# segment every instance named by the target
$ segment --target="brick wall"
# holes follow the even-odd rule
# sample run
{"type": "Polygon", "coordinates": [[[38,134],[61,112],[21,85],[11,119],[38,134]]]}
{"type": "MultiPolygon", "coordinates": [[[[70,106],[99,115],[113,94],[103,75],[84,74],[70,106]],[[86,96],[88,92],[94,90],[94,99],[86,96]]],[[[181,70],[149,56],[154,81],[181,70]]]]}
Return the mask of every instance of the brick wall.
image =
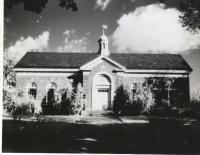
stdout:
{"type": "MultiPolygon", "coordinates": [[[[16,78],[16,87],[24,91],[25,94],[28,94],[27,85],[34,81],[37,85],[37,98],[38,100],[42,100],[46,94],[47,89],[47,85],[51,82],[55,82],[57,86],[57,90],[60,90],[62,88],[66,88],[69,84],[69,79],[67,78],[75,77],[75,80],[82,83],[86,94],[87,103],[86,108],[91,108],[92,106],[92,95],[93,79],[96,74],[101,73],[103,74],[107,72],[112,79],[112,85],[111,89],[112,95],[111,93],[112,100],[115,94],[115,91],[122,83],[126,89],[130,92],[132,84],[132,83],[136,82],[140,82],[143,83],[145,79],[144,77],[139,77],[132,75],[127,76],[122,72],[117,72],[116,74],[115,70],[117,67],[105,61],[102,62],[94,67],[93,67],[91,71],[85,71],[77,73],[36,73],[32,72],[32,73],[28,72],[24,73],[17,73],[16,78]]],[[[189,77],[178,77],[180,78],[175,78],[175,83],[177,90],[177,98],[176,102],[180,104],[187,104],[189,101],[189,77]]]]}
{"type": "Polygon", "coordinates": [[[23,90],[24,94],[24,95],[28,95],[28,91],[27,87],[31,82],[35,82],[37,85],[37,95],[36,99],[38,100],[42,100],[46,94],[47,92],[47,86],[52,82],[56,83],[57,87],[57,90],[60,90],[61,88],[65,88],[67,87],[69,83],[69,81],[68,77],[73,74],[71,73],[65,73],[67,74],[61,73],[63,74],[59,73],[26,73],[20,74],[22,73],[17,73],[16,76],[16,87],[21,90],[23,90]]]}

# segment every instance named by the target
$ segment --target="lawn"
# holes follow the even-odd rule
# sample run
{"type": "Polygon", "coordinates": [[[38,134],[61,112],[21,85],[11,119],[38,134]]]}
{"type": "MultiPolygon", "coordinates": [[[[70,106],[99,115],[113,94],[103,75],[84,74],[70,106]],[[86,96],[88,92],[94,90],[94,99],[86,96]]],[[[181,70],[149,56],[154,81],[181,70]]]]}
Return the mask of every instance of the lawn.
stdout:
{"type": "Polygon", "coordinates": [[[156,123],[144,124],[136,124],[132,123],[128,124],[123,123],[109,124],[78,124],[66,122],[57,122],[53,121],[49,122],[42,122],[11,120],[3,120],[3,126],[2,149],[3,152],[28,152],[64,153],[200,153],[200,126],[184,126],[180,124],[166,124],[161,125],[156,123]]]}

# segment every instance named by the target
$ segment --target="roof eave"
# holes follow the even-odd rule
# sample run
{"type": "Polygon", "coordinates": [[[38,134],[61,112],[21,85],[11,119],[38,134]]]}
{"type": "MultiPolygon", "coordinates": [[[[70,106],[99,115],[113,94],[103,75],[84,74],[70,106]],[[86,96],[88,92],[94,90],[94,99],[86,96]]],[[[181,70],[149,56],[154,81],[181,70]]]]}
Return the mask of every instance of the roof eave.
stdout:
{"type": "Polygon", "coordinates": [[[191,72],[192,71],[186,70],[180,70],[170,69],[166,70],[156,69],[128,69],[127,68],[126,73],[157,73],[172,74],[190,74],[191,72]]]}
{"type": "Polygon", "coordinates": [[[22,68],[18,67],[16,68],[17,67],[13,68],[13,71],[18,72],[75,72],[79,71],[79,68],[22,68]]]}

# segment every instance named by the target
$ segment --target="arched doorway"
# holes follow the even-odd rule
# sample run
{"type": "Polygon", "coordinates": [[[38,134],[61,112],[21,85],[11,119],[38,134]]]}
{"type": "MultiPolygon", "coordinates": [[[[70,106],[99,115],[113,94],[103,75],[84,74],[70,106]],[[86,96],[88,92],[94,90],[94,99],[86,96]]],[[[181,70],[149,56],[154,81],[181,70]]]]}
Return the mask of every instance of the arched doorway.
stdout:
{"type": "Polygon", "coordinates": [[[111,107],[111,80],[109,76],[104,74],[98,74],[94,77],[93,84],[93,90],[92,95],[93,93],[92,98],[93,96],[92,105],[92,110],[103,110],[110,109],[111,107]]]}

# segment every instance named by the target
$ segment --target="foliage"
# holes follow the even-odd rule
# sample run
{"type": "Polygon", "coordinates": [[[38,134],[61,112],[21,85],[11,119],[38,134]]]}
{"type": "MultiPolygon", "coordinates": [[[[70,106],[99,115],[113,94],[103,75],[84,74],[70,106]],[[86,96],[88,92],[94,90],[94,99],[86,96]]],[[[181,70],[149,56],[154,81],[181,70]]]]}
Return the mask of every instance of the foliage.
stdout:
{"type": "Polygon", "coordinates": [[[198,89],[194,92],[193,93],[191,99],[190,104],[200,104],[200,89],[198,89]]]}
{"type": "Polygon", "coordinates": [[[114,97],[113,109],[115,113],[115,114],[130,115],[137,115],[142,113],[144,114],[160,116],[178,116],[179,112],[187,105],[183,104],[180,106],[178,101],[182,98],[183,98],[183,93],[188,93],[183,91],[182,90],[183,89],[180,85],[180,81],[172,79],[173,78],[159,77],[157,78],[153,77],[149,77],[151,78],[146,78],[144,82],[142,83],[137,83],[137,84],[134,89],[133,88],[129,94],[126,89],[125,91],[124,86],[119,87],[116,92],[115,99],[114,97]],[[181,91],[176,91],[180,89],[181,89],[181,91]],[[176,86],[179,85],[179,87],[176,86]],[[129,96],[130,93],[130,98],[129,96]]]}
{"type": "MultiPolygon", "coordinates": [[[[11,9],[16,5],[22,4],[24,9],[24,10],[34,12],[32,13],[36,13],[38,14],[42,12],[42,11],[46,6],[48,2],[48,0],[5,0],[4,5],[5,8],[11,9]]],[[[78,10],[77,5],[77,3],[73,0],[59,0],[59,6],[68,10],[71,9],[73,10],[71,11],[76,11],[78,10]]]]}
{"type": "Polygon", "coordinates": [[[198,0],[186,0],[185,2],[181,2],[180,7],[180,8],[183,13],[180,17],[180,20],[183,26],[187,28],[187,30],[191,31],[192,32],[198,32],[200,29],[200,1],[198,0]]]}
{"type": "Polygon", "coordinates": [[[61,89],[58,93],[57,95],[53,94],[49,93],[51,92],[46,93],[50,95],[45,96],[41,104],[42,109],[42,113],[45,115],[70,115],[81,114],[81,110],[83,109],[84,97],[84,91],[82,85],[79,83],[74,89],[70,88],[61,89]],[[56,99],[57,98],[59,99],[56,99]]]}
{"type": "Polygon", "coordinates": [[[84,103],[83,99],[84,101],[83,94],[84,96],[84,91],[82,86],[80,82],[75,88],[73,93],[72,96],[72,100],[70,108],[70,114],[81,114],[81,110],[83,109],[83,101],[84,103]]]}
{"type": "Polygon", "coordinates": [[[9,89],[8,87],[4,87],[3,92],[3,108],[5,112],[7,112],[11,113],[13,109],[17,104],[18,106],[18,96],[19,96],[16,90],[14,89],[9,89]]]}
{"type": "Polygon", "coordinates": [[[81,114],[81,111],[84,107],[85,100],[84,97],[84,92],[83,88],[81,84],[78,84],[74,89],[70,88],[62,89],[57,93],[50,89],[47,94],[43,99],[41,103],[40,101],[33,99],[31,99],[23,95],[23,91],[15,89],[4,89],[3,94],[4,92],[3,99],[3,103],[4,111],[9,113],[13,115],[13,116],[20,115],[40,114],[49,115],[66,115],[73,114],[71,115],[77,114],[81,114]]]}
{"type": "Polygon", "coordinates": [[[135,94],[136,92],[136,98],[131,102],[135,103],[134,102],[138,104],[141,104],[143,108],[142,111],[143,112],[149,112],[150,108],[155,104],[154,97],[154,95],[150,87],[145,83],[143,83],[138,89],[137,87],[135,94]]]}
{"type": "Polygon", "coordinates": [[[5,55],[4,54],[3,65],[3,102],[4,112],[9,112],[7,111],[8,109],[6,108],[13,107],[10,105],[14,104],[15,106],[14,102],[17,95],[17,92],[15,88],[14,90],[14,88],[16,81],[16,77],[15,73],[12,69],[14,65],[14,62],[12,60],[8,59],[9,58],[5,55]]]}
{"type": "Polygon", "coordinates": [[[60,114],[63,115],[69,115],[70,113],[70,105],[72,101],[71,100],[72,91],[68,88],[64,89],[61,89],[59,92],[61,100],[60,98],[60,114]]]}
{"type": "Polygon", "coordinates": [[[181,111],[180,114],[182,117],[188,117],[195,118],[199,120],[200,120],[200,92],[195,92],[192,96],[192,97],[188,106],[181,111]]]}
{"type": "Polygon", "coordinates": [[[6,94],[6,98],[5,96],[4,101],[3,107],[4,105],[4,110],[9,113],[14,117],[16,117],[16,115],[29,115],[34,114],[35,107],[34,106],[36,101],[32,99],[26,98],[28,97],[23,96],[23,91],[15,89],[11,89],[13,90],[4,90],[4,94],[6,94]]]}
{"type": "Polygon", "coordinates": [[[178,116],[179,109],[177,108],[176,104],[172,105],[169,103],[171,103],[168,98],[168,95],[170,95],[165,93],[168,93],[165,88],[173,88],[174,86],[174,80],[170,78],[164,77],[154,78],[156,77],[152,77],[150,78],[146,78],[145,82],[148,87],[152,92],[154,96],[154,101],[155,103],[149,108],[148,113],[149,115],[158,116],[178,116]]]}
{"type": "Polygon", "coordinates": [[[142,112],[144,113],[149,112],[150,108],[154,105],[154,96],[149,87],[144,83],[143,85],[142,85],[133,91],[135,92],[128,93],[128,92],[122,85],[116,90],[116,94],[114,98],[113,105],[113,110],[115,114],[126,115],[138,115],[142,112]],[[130,94],[131,96],[128,95],[130,94]]]}
{"type": "Polygon", "coordinates": [[[15,86],[16,78],[16,77],[15,73],[12,69],[14,65],[14,62],[6,57],[5,55],[4,57],[3,71],[4,83],[4,87],[11,86],[15,86]]]}
{"type": "Polygon", "coordinates": [[[159,104],[152,106],[148,114],[148,115],[152,116],[167,117],[179,117],[179,109],[173,107],[166,104],[160,104],[158,105],[159,104]]]}
{"type": "Polygon", "coordinates": [[[138,115],[142,113],[140,112],[142,112],[144,108],[142,103],[139,99],[138,101],[134,101],[130,102],[131,103],[127,105],[126,110],[126,115],[133,115],[137,116],[138,115]]]}
{"type": "MultiPolygon", "coordinates": [[[[181,2],[180,0],[179,7],[176,9],[180,9],[178,10],[181,11],[182,14],[179,16],[180,22],[181,22],[183,27],[184,27],[189,31],[192,33],[198,33],[200,29],[200,0],[182,0],[181,2]]],[[[169,0],[160,0],[161,3],[166,3],[164,4],[168,5],[167,1],[169,0]]]]}
{"type": "Polygon", "coordinates": [[[172,87],[173,81],[173,79],[164,77],[154,78],[156,77],[149,77],[151,78],[146,78],[145,80],[145,84],[150,90],[154,94],[155,104],[161,104],[159,105],[168,104],[168,100],[167,102],[164,96],[166,96],[166,88],[170,86],[171,87],[172,87]]]}
{"type": "Polygon", "coordinates": [[[113,104],[113,110],[116,115],[124,115],[126,111],[126,108],[129,103],[130,102],[128,93],[126,89],[125,89],[123,85],[121,85],[121,86],[117,88],[115,93],[116,93],[114,97],[113,104]]]}
{"type": "Polygon", "coordinates": [[[57,105],[54,94],[50,94],[52,93],[51,90],[49,90],[43,99],[41,104],[42,110],[42,114],[47,115],[52,115],[57,114],[57,108],[56,104],[57,105]]]}

